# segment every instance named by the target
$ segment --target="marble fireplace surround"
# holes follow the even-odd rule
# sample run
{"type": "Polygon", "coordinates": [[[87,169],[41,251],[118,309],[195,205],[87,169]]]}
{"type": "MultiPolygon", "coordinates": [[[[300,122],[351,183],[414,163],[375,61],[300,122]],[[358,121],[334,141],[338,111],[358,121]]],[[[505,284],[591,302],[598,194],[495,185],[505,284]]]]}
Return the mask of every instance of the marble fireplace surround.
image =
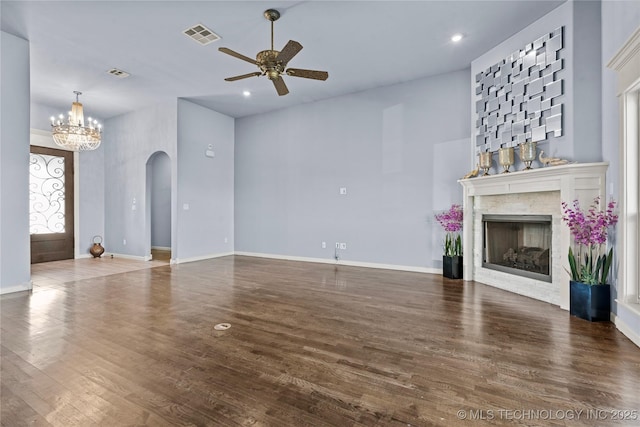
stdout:
{"type": "Polygon", "coordinates": [[[562,223],[561,200],[569,203],[578,198],[582,207],[588,207],[597,195],[605,202],[605,179],[608,163],[597,163],[571,164],[458,180],[464,190],[463,206],[464,210],[463,247],[464,260],[463,280],[472,280],[559,306],[565,310],[569,310],[569,280],[567,255],[571,237],[567,226],[562,223]],[[482,267],[482,239],[483,229],[482,214],[523,215],[552,215],[552,233],[550,269],[552,282],[547,282],[482,267]]]}

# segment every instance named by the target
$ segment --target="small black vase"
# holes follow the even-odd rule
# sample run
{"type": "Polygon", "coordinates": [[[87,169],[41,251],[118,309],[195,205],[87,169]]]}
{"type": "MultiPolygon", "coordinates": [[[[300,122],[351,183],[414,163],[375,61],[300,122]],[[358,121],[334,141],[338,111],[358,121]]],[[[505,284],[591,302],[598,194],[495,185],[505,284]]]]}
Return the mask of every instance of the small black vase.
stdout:
{"type": "Polygon", "coordinates": [[[443,276],[447,278],[454,279],[463,279],[463,256],[449,256],[443,255],[443,276]]]}

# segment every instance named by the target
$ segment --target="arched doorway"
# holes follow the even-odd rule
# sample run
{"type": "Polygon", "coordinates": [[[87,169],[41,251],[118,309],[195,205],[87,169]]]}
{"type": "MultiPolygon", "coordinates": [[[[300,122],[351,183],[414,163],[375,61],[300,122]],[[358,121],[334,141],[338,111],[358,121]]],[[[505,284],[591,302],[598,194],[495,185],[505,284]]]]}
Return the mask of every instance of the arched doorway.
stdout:
{"type": "Polygon", "coordinates": [[[157,260],[171,260],[171,161],[168,155],[164,152],[155,152],[148,160],[146,166],[146,219],[147,228],[146,232],[149,258],[157,260]]]}

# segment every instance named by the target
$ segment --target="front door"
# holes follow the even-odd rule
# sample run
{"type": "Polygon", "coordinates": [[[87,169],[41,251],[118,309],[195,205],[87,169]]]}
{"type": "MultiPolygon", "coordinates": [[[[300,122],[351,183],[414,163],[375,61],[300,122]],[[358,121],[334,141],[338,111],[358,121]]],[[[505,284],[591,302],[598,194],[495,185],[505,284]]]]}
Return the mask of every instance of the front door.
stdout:
{"type": "Polygon", "coordinates": [[[35,146],[31,146],[30,163],[29,167],[30,175],[29,183],[31,252],[31,264],[66,259],[72,259],[74,255],[74,236],[73,169],[73,152],[35,146]]]}

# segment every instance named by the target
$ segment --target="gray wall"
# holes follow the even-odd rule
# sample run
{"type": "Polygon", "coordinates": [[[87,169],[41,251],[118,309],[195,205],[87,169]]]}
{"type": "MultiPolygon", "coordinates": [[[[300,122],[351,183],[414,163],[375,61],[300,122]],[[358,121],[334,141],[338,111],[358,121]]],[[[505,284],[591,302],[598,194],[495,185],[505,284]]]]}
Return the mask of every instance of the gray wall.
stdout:
{"type": "MultiPolygon", "coordinates": [[[[574,151],[573,145],[574,141],[574,122],[575,112],[573,100],[574,92],[574,80],[572,76],[574,71],[574,65],[573,6],[570,2],[562,5],[474,60],[471,64],[471,82],[472,99],[474,103],[471,113],[471,131],[475,139],[475,123],[477,118],[475,110],[476,89],[475,75],[480,72],[503,60],[506,56],[523,48],[546,33],[550,33],[557,28],[564,26],[564,47],[561,52],[564,59],[564,69],[557,73],[557,78],[563,78],[564,94],[556,99],[563,103],[563,135],[553,139],[549,142],[538,142],[538,148],[545,151],[546,155],[567,158],[572,158],[574,151]]],[[[493,172],[499,171],[501,167],[497,163],[497,156],[494,156],[493,172]]],[[[515,169],[519,171],[522,167],[517,155],[515,169]]],[[[533,166],[537,168],[540,164],[536,161],[533,166]]],[[[473,164],[477,163],[476,157],[473,164]]]]}
{"type": "Polygon", "coordinates": [[[105,238],[105,187],[111,184],[111,179],[105,180],[105,145],[104,140],[98,149],[79,153],[79,186],[78,190],[79,196],[79,229],[75,232],[79,233],[79,246],[78,250],[80,255],[86,255],[93,244],[93,240],[94,236],[100,236],[105,238]]]}
{"type": "Polygon", "coordinates": [[[185,100],[178,100],[178,158],[177,246],[179,250],[178,261],[233,252],[234,220],[234,119],[185,100]],[[206,157],[205,153],[210,145],[215,157],[206,157]]]}
{"type": "Polygon", "coordinates": [[[171,163],[169,157],[164,153],[156,153],[148,163],[151,170],[151,243],[152,247],[171,248],[171,163]]]}
{"type": "MultiPolygon", "coordinates": [[[[171,230],[171,241],[172,258],[180,261],[233,251],[233,166],[234,122],[232,118],[183,100],[158,105],[110,119],[105,122],[103,139],[105,184],[104,200],[105,246],[108,252],[138,257],[150,256],[152,233],[151,203],[152,174],[147,175],[147,162],[155,153],[166,153],[169,159],[171,181],[169,186],[171,197],[170,227],[163,225],[163,230],[171,230]],[[209,143],[216,154],[214,158],[204,157],[209,143]]],[[[168,193],[165,186],[164,197],[168,193]]]]}
{"type": "Polygon", "coordinates": [[[1,66],[0,79],[0,90],[2,94],[0,108],[0,283],[0,293],[16,291],[30,288],[30,252],[28,186],[30,98],[29,45],[27,41],[4,32],[0,32],[0,62],[1,66]]]}
{"type": "MultiPolygon", "coordinates": [[[[81,256],[89,256],[89,250],[93,244],[93,239],[95,235],[104,237],[104,216],[105,212],[104,195],[105,190],[104,171],[104,143],[97,150],[79,152],[76,157],[75,168],[78,174],[78,186],[76,193],[79,201],[76,216],[78,227],[75,231],[78,238],[77,254],[81,256]]],[[[57,115],[68,110],[74,98],[70,95],[69,104],[65,107],[49,106],[31,102],[31,128],[47,132],[51,131],[49,117],[57,115]]],[[[48,137],[47,144],[35,144],[58,148],[53,141],[52,137],[48,137]]],[[[85,115],[90,114],[91,106],[84,105],[85,115]]]]}
{"type": "Polygon", "coordinates": [[[573,7],[573,76],[573,98],[574,120],[573,136],[574,140],[574,150],[571,157],[574,161],[583,162],[596,162],[602,160],[601,123],[601,112],[602,98],[600,88],[602,78],[601,55],[601,7],[600,2],[594,1],[569,2],[573,7]]]}
{"type": "MultiPolygon", "coordinates": [[[[610,166],[607,175],[608,195],[618,201],[621,199],[620,188],[619,171],[619,132],[620,120],[619,107],[616,88],[616,72],[605,67],[640,24],[640,1],[607,1],[602,3],[602,143],[602,155],[604,160],[609,162],[610,166]]],[[[636,335],[640,337],[640,316],[613,302],[612,310],[636,335]]],[[[617,285],[616,278],[618,269],[614,264],[613,281],[613,297],[617,298],[617,285]]],[[[633,262],[630,260],[620,260],[620,262],[633,262]]]]}
{"type": "Polygon", "coordinates": [[[468,171],[469,121],[469,70],[464,70],[290,108],[271,113],[236,120],[236,160],[235,247],[237,251],[277,255],[333,259],[335,242],[347,242],[347,251],[341,251],[342,259],[350,261],[432,268],[441,266],[441,242],[433,239],[433,234],[440,232],[433,220],[434,212],[462,200],[462,190],[455,180],[468,171]],[[347,195],[339,195],[340,187],[347,187],[347,195]],[[327,249],[321,249],[321,241],[327,242],[327,249]]]}
{"type": "Polygon", "coordinates": [[[606,67],[609,62],[640,24],[640,1],[607,1],[602,3],[602,111],[602,155],[604,160],[611,163],[607,175],[608,193],[619,200],[619,132],[620,120],[618,100],[616,90],[616,72],[606,67]]]}
{"type": "MultiPolygon", "coordinates": [[[[172,170],[176,170],[177,104],[172,102],[155,106],[109,119],[105,123],[103,136],[105,181],[105,247],[108,252],[133,256],[144,257],[150,255],[150,232],[146,202],[146,163],[156,151],[164,151],[171,158],[172,170]]],[[[176,191],[176,181],[172,173],[172,194],[176,191]]]]}
{"type": "MultiPolygon", "coordinates": [[[[563,103],[563,136],[537,143],[539,148],[545,151],[545,155],[565,158],[581,162],[596,162],[602,160],[601,129],[601,93],[598,89],[601,81],[601,73],[600,2],[588,2],[568,2],[560,6],[473,61],[471,67],[473,99],[475,100],[475,75],[503,59],[511,53],[520,49],[547,33],[564,25],[564,47],[561,52],[564,59],[564,69],[556,74],[563,79],[564,94],[556,99],[563,103]]],[[[476,113],[472,110],[471,119],[473,136],[475,134],[476,113]]],[[[522,167],[517,158],[516,170],[522,167]]],[[[534,167],[541,166],[536,160],[534,167]]],[[[498,168],[494,161],[494,171],[498,168]]]]}

